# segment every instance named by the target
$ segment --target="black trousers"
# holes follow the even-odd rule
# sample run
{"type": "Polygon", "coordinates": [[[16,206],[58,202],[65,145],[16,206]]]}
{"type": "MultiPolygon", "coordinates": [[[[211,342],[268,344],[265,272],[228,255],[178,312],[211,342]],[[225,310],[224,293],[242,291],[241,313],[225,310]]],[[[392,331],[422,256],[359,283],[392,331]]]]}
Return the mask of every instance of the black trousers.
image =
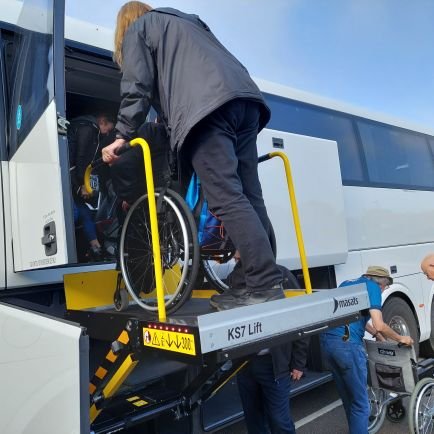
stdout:
{"type": "Polygon", "coordinates": [[[199,177],[210,208],[222,221],[235,246],[239,250],[247,288],[253,291],[258,291],[269,288],[282,280],[282,275],[276,264],[274,255],[268,237],[268,227],[269,223],[258,175],[258,164],[257,139],[259,120],[259,104],[248,100],[236,99],[227,103],[212,113],[192,129],[183,146],[186,154],[199,177]]]}

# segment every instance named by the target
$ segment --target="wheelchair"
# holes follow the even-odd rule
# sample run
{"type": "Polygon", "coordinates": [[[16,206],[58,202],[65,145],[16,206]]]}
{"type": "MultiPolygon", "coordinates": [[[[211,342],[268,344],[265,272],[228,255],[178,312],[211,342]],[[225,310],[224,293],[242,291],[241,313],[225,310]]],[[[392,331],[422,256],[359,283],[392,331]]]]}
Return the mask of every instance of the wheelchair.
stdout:
{"type": "MultiPolygon", "coordinates": [[[[187,205],[178,182],[178,169],[175,163],[166,177],[166,185],[155,189],[155,197],[161,262],[163,275],[164,302],[167,313],[172,313],[179,309],[191,295],[193,288],[201,285],[204,279],[218,291],[221,292],[228,288],[224,279],[235,265],[234,257],[235,249],[230,242],[228,248],[220,249],[216,243],[200,247],[198,242],[197,223],[192,211],[187,205]]],[[[118,277],[117,287],[114,296],[114,306],[119,311],[127,310],[131,298],[146,311],[152,314],[157,312],[158,308],[154,267],[154,255],[152,243],[151,218],[149,211],[149,197],[147,193],[137,199],[128,210],[121,228],[118,246],[118,266],[121,272],[118,277]]],[[[92,171],[104,164],[100,158],[91,164],[86,172],[85,186],[87,183],[91,191],[90,179],[92,171]]],[[[126,145],[118,153],[128,152],[130,145],[126,145]]]]}
{"type": "Polygon", "coordinates": [[[374,434],[379,431],[386,417],[392,422],[400,422],[408,412],[409,433],[414,434],[428,434],[434,432],[434,378],[429,377],[421,379],[418,376],[418,367],[416,355],[412,347],[406,347],[389,342],[365,341],[368,357],[368,395],[370,410],[368,433],[374,434]],[[410,397],[407,413],[402,403],[403,397],[410,397]]]}
{"type": "MultiPolygon", "coordinates": [[[[157,294],[157,282],[154,269],[161,263],[165,311],[169,314],[179,309],[190,297],[194,286],[201,287],[204,279],[218,292],[222,292],[229,287],[225,279],[235,265],[234,255],[236,251],[232,243],[227,243],[222,247],[221,240],[211,241],[210,245],[199,245],[197,228],[198,218],[193,216],[192,210],[187,206],[184,196],[185,192],[179,182],[180,177],[177,159],[172,154],[165,185],[154,190],[155,197],[151,200],[147,193],[138,198],[129,209],[122,226],[118,248],[118,265],[120,270],[114,295],[114,306],[119,311],[127,309],[131,298],[148,313],[155,316],[159,310],[159,304],[157,294]],[[159,241],[160,255],[155,255],[151,220],[155,217],[151,215],[149,210],[152,203],[156,204],[156,223],[159,241]],[[159,256],[161,261],[155,260],[159,256]]],[[[295,198],[290,196],[294,222],[297,228],[296,233],[307,290],[312,291],[304,254],[303,244],[296,207],[295,198]]],[[[278,155],[283,160],[289,189],[293,188],[288,159],[283,153],[275,152],[259,157],[258,164],[278,155]]],[[[151,166],[148,144],[142,139],[135,139],[118,150],[118,155],[129,150],[131,146],[139,144],[143,149],[147,148],[145,160],[145,168],[151,166]]],[[[90,178],[92,171],[105,163],[100,159],[88,166],[85,176],[86,191],[91,192],[90,178]]],[[[270,224],[270,245],[276,255],[276,240],[270,224]]],[[[151,167],[147,172],[152,173],[151,167]]]]}

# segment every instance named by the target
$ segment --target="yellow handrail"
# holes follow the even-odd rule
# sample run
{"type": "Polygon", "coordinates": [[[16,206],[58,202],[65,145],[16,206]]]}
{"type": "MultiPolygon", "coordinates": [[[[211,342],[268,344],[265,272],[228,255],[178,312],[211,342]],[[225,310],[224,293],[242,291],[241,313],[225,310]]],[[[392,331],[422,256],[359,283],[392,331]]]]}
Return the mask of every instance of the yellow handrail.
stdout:
{"type": "Polygon", "coordinates": [[[162,266],[161,261],[160,242],[159,237],[157,217],[154,184],[150,149],[148,144],[143,138],[136,138],[130,142],[130,146],[141,146],[143,151],[144,162],[146,177],[146,182],[150,217],[151,233],[152,245],[154,260],[154,266],[156,285],[158,312],[159,321],[164,322],[166,319],[166,311],[164,299],[162,266]]]}
{"type": "MultiPolygon", "coordinates": [[[[154,259],[154,268],[156,284],[157,299],[158,313],[159,321],[164,322],[166,319],[166,311],[164,299],[163,280],[163,274],[162,270],[160,246],[156,208],[154,181],[153,178],[152,163],[149,145],[143,138],[136,138],[130,142],[130,146],[141,146],[143,152],[145,172],[149,176],[146,176],[146,183],[150,216],[152,246],[154,259]]],[[[93,191],[90,181],[90,176],[93,169],[92,163],[87,166],[84,177],[84,186],[87,193],[91,194],[93,191]]]]}
{"type": "Polygon", "coordinates": [[[306,291],[307,294],[312,294],[312,289],[311,282],[307,262],[306,255],[300,222],[292,177],[289,160],[285,153],[278,151],[268,153],[269,158],[279,157],[283,160],[287,182],[295,230],[299,252],[302,268],[306,291]]]}

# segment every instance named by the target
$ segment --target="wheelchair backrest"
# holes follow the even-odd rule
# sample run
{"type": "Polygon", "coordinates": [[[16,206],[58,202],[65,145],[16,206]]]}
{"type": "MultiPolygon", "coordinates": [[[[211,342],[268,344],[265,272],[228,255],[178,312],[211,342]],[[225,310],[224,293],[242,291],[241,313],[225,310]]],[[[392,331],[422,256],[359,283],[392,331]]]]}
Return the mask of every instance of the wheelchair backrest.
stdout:
{"type": "Polygon", "coordinates": [[[384,389],[396,392],[404,392],[411,393],[413,390],[417,381],[417,358],[413,347],[399,347],[396,343],[365,340],[368,357],[369,382],[372,387],[384,389]]]}

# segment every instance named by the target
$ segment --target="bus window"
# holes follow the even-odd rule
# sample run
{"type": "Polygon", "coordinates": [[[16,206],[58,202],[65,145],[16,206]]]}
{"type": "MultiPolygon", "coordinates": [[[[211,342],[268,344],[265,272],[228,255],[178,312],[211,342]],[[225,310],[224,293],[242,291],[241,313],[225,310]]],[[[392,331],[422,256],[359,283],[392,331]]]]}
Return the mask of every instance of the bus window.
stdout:
{"type": "Polygon", "coordinates": [[[54,96],[54,80],[52,79],[53,63],[52,47],[53,41],[53,19],[42,11],[50,10],[52,1],[45,0],[46,8],[40,8],[41,12],[31,16],[21,15],[19,25],[23,24],[15,38],[16,54],[12,75],[14,79],[11,102],[10,123],[10,151],[12,156],[27,136],[54,96]],[[31,28],[33,30],[27,30],[23,27],[31,28]]]}
{"type": "Polygon", "coordinates": [[[366,157],[369,177],[370,182],[404,188],[432,189],[434,185],[433,172],[434,168],[433,159],[428,148],[426,138],[422,135],[412,133],[399,129],[367,121],[358,121],[357,123],[366,157]]]}
{"type": "Polygon", "coordinates": [[[362,182],[364,179],[363,167],[359,148],[351,119],[331,110],[326,110],[273,95],[265,95],[267,102],[271,109],[272,115],[270,123],[266,126],[269,128],[336,141],[338,145],[338,148],[342,178],[344,182],[362,182]]]}
{"type": "Polygon", "coordinates": [[[429,138],[428,141],[431,151],[431,158],[434,162],[434,138],[429,138]]]}

